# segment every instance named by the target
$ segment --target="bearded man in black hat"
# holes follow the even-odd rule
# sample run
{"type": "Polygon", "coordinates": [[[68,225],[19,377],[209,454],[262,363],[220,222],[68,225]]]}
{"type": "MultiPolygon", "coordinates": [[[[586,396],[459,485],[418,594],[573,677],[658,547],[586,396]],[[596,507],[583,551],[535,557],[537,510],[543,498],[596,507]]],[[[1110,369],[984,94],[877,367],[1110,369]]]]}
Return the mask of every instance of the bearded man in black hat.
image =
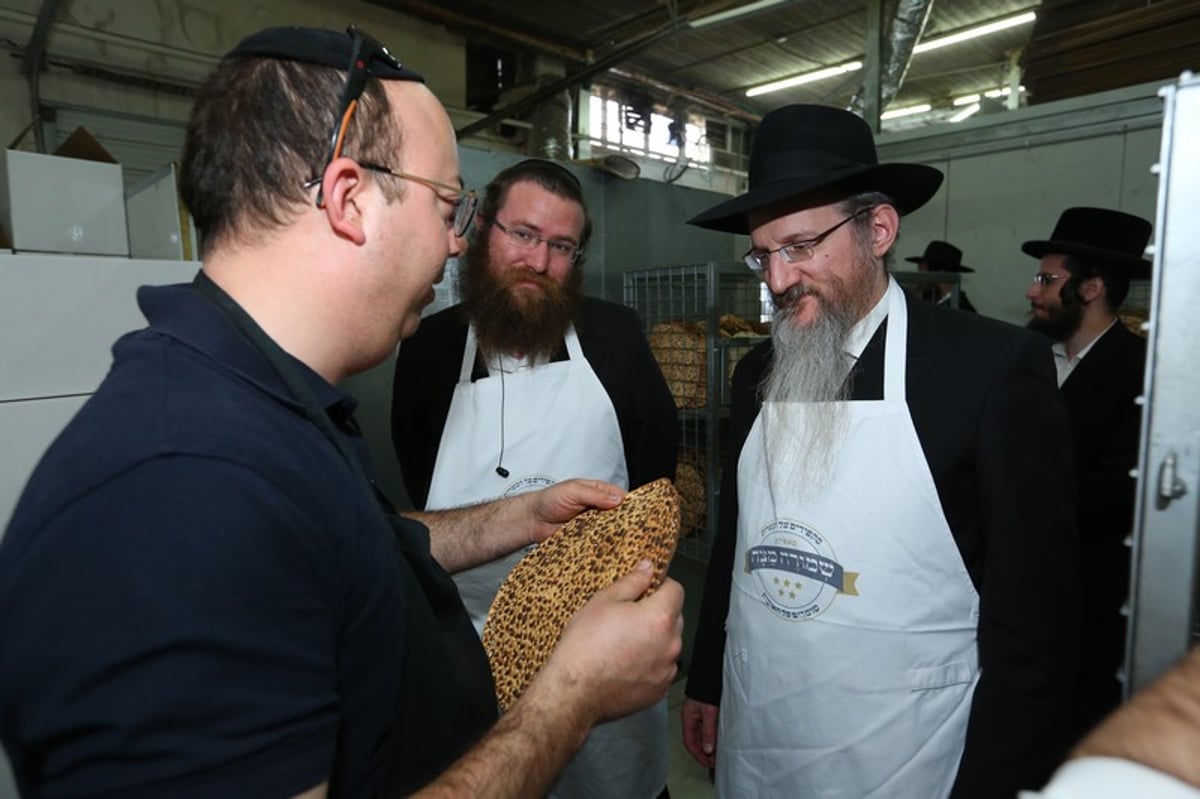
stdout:
{"type": "MultiPolygon", "coordinates": [[[[917,264],[918,271],[929,272],[966,274],[975,272],[973,268],[962,265],[962,250],[947,242],[935,240],[930,241],[922,255],[909,257],[904,260],[917,264]]],[[[949,282],[931,284],[933,290],[929,296],[922,292],[923,297],[941,305],[951,305],[954,298],[954,284],[949,282]]],[[[972,313],[978,312],[960,285],[957,297],[957,308],[972,313]]]]}
{"type": "Polygon", "coordinates": [[[797,104],[767,114],[758,132],[751,160],[749,191],[690,220],[694,225],[751,236],[746,265],[763,276],[776,304],[771,339],[744,357],[735,371],[729,454],[721,494],[721,521],[710,561],[683,712],[684,743],[698,761],[715,769],[718,796],[923,797],[1012,798],[1020,788],[1041,786],[1066,749],[1065,728],[1076,653],[1075,515],[1067,419],[1045,340],[1016,327],[907,297],[885,268],[904,214],[927,202],[941,185],[941,172],[923,165],[878,164],[870,128],[849,111],[797,104]]]}
{"type": "Polygon", "coordinates": [[[1120,610],[1129,592],[1130,549],[1123,543],[1132,528],[1137,483],[1129,474],[1137,464],[1141,410],[1135,400],[1142,392],[1147,349],[1145,340],[1125,327],[1117,313],[1129,290],[1131,279],[1149,279],[1151,264],[1142,257],[1151,233],[1151,224],[1143,218],[1111,209],[1076,207],[1064,210],[1048,240],[1026,241],[1022,251],[1040,260],[1038,270],[1026,295],[1031,305],[1030,327],[1051,338],[1058,378],[1070,418],[1079,488],[1080,569],[1084,603],[1083,635],[1074,724],[1076,734],[1084,733],[1121,702],[1121,687],[1116,675],[1124,660],[1126,624],[1120,610]]]}

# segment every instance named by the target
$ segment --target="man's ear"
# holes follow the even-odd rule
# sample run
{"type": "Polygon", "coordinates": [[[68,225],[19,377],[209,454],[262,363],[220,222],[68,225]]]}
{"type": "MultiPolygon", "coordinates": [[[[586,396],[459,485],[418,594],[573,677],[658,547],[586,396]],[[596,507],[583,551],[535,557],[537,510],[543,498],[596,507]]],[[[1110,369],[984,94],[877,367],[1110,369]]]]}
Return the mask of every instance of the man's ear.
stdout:
{"type": "Polygon", "coordinates": [[[359,245],[365,242],[365,223],[363,218],[364,196],[368,183],[360,165],[350,158],[338,158],[331,162],[324,172],[322,186],[324,201],[323,210],[330,225],[335,234],[359,245]]]}
{"type": "Polygon", "coordinates": [[[871,212],[871,232],[872,252],[877,257],[882,257],[891,249],[897,237],[899,228],[899,215],[896,209],[889,204],[881,204],[871,212]]]}
{"type": "Polygon", "coordinates": [[[1098,276],[1094,276],[1085,279],[1079,283],[1079,292],[1082,299],[1086,302],[1093,302],[1103,295],[1105,291],[1105,287],[1102,279],[1098,276]]]}

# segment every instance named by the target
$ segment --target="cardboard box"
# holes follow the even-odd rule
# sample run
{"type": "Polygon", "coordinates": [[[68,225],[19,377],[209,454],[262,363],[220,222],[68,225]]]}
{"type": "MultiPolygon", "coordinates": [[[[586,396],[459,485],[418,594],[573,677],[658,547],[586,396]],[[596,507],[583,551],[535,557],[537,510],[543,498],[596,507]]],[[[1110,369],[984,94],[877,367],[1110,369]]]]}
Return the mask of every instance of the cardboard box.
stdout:
{"type": "Polygon", "coordinates": [[[115,159],[83,127],[78,129],[51,155],[7,149],[0,158],[0,223],[15,252],[44,252],[128,256],[129,251],[122,169],[115,159]]]}

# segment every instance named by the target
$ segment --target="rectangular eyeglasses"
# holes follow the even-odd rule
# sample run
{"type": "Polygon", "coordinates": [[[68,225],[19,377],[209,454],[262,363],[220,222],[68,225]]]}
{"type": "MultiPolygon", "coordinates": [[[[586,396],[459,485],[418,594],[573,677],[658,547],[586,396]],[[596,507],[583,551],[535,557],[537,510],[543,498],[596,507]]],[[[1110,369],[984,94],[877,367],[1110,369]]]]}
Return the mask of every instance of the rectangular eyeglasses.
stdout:
{"type": "Polygon", "coordinates": [[[872,205],[860,209],[810,239],[788,243],[773,250],[751,249],[743,257],[747,267],[760,276],[765,276],[772,254],[779,253],[785,263],[798,263],[810,260],[815,256],[815,248],[841,227],[877,207],[872,205]]]}

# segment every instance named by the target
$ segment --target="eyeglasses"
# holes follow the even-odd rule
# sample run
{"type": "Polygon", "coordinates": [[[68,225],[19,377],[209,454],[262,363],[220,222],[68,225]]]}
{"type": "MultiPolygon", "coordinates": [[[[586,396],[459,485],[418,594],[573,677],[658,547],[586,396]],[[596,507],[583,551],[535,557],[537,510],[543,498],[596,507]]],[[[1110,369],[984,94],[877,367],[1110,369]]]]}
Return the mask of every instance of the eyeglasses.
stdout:
{"type": "Polygon", "coordinates": [[[811,239],[789,243],[773,250],[751,249],[743,257],[746,264],[754,273],[764,276],[769,266],[770,256],[778,252],[786,263],[798,263],[811,260],[815,254],[815,248],[840,228],[863,214],[872,210],[877,206],[867,206],[855,212],[811,239]]]}
{"type": "Polygon", "coordinates": [[[556,256],[572,264],[577,260],[582,251],[579,247],[567,241],[546,239],[527,229],[519,227],[507,227],[498,220],[492,220],[494,226],[504,233],[522,250],[532,250],[542,243],[546,243],[549,252],[552,256],[556,256]]]}
{"type": "Polygon", "coordinates": [[[450,225],[456,237],[465,237],[474,217],[478,203],[478,197],[474,191],[464,192],[461,188],[390,168],[384,165],[360,162],[361,167],[368,170],[387,174],[400,179],[411,181],[430,188],[442,199],[453,204],[454,211],[450,225]],[[443,197],[440,192],[445,192],[451,196],[443,197]]]}
{"type": "Polygon", "coordinates": [[[1066,278],[1066,275],[1042,272],[1038,272],[1033,277],[1034,283],[1044,288],[1049,286],[1052,283],[1057,280],[1066,278]]]}

